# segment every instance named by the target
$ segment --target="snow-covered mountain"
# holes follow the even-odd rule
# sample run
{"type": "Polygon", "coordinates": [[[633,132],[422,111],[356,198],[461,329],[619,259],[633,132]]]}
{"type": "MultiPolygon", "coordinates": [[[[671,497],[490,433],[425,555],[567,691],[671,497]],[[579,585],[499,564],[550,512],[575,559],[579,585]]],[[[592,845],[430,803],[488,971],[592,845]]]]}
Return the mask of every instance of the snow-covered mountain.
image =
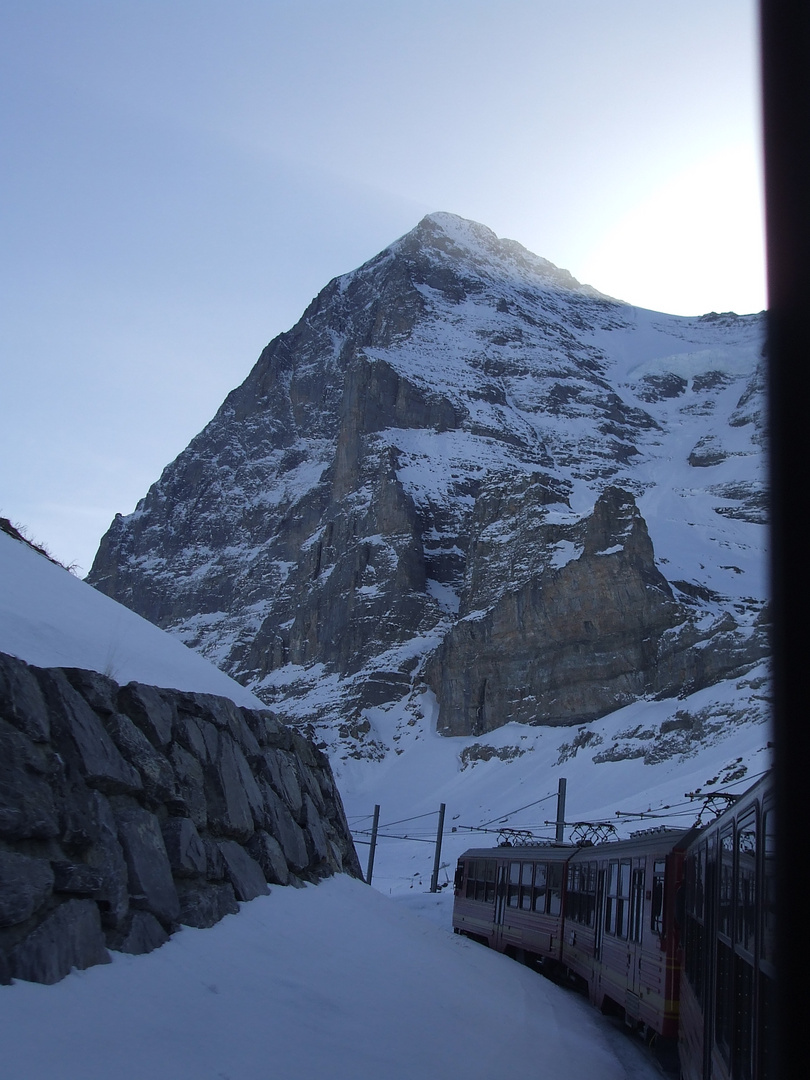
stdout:
{"type": "MultiPolygon", "coordinates": [[[[329,282],[293,329],[268,344],[251,373],[127,518],[118,515],[102,542],[88,580],[212,659],[291,722],[310,724],[338,758],[398,755],[429,730],[478,739],[507,724],[589,725],[639,701],[668,702],[642,752],[654,757],[695,751],[736,724],[764,719],[761,661],[767,656],[763,394],[763,316],[725,314],[686,318],[650,312],[612,299],[481,225],[447,214],[434,214],[358,270],[329,282]],[[716,687],[709,721],[688,697],[716,687]]],[[[638,755],[632,740],[611,753],[638,755]]]]}

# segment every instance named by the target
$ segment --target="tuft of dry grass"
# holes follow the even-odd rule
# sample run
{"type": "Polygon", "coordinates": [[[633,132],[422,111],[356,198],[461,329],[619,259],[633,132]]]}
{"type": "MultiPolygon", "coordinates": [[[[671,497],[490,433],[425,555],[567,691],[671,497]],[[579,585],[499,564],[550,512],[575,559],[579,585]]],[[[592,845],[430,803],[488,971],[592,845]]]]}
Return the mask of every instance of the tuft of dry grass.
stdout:
{"type": "Polygon", "coordinates": [[[44,545],[40,544],[29,535],[24,525],[12,523],[8,518],[0,516],[0,531],[25,544],[53,563],[75,574],[75,566],[66,566],[53,556],[44,545]]]}

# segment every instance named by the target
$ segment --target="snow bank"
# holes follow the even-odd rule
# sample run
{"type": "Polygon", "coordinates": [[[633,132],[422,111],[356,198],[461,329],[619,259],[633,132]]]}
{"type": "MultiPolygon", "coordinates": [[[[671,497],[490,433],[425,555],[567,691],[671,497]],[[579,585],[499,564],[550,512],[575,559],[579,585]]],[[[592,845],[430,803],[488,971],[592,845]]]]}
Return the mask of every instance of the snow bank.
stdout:
{"type": "Polygon", "coordinates": [[[466,1080],[497,1080],[514,1075],[566,1076],[566,1080],[650,1078],[660,1075],[630,1040],[618,1036],[585,1001],[509,960],[438,927],[354,880],[341,876],[305,890],[275,889],[208,931],[185,929],[156,953],[138,958],[116,954],[112,964],[75,973],[53,987],[18,982],[0,989],[0,1034],[4,1075],[11,1080],[59,1076],[59,1080],[228,1080],[265,1080],[269,1076],[328,1077],[332,1080],[410,1080],[414,1077],[464,1076],[466,1080]]]}
{"type": "Polygon", "coordinates": [[[121,685],[134,680],[167,688],[223,695],[248,708],[266,708],[252,693],[171,636],[83,582],[21,542],[0,531],[0,650],[41,667],[81,667],[107,674],[121,685]]]}

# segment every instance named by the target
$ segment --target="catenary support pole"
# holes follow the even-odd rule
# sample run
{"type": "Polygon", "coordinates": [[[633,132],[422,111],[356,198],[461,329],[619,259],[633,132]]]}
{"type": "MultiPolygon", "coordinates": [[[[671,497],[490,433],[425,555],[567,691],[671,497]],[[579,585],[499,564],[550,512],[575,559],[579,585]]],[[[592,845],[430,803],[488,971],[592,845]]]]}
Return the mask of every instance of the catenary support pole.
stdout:
{"type": "Polygon", "coordinates": [[[369,857],[366,878],[366,883],[371,885],[373,869],[378,828],[380,809],[380,805],[375,805],[373,819],[370,843],[369,857]]]}
{"type": "Polygon", "coordinates": [[[441,851],[443,832],[446,805],[441,803],[439,811],[439,819],[436,842],[433,872],[431,882],[430,890],[433,894],[438,891],[438,876],[440,865],[441,851]]]}
{"type": "Polygon", "coordinates": [[[560,778],[558,785],[556,828],[556,843],[561,844],[564,842],[565,808],[567,782],[566,778],[560,778]]]}

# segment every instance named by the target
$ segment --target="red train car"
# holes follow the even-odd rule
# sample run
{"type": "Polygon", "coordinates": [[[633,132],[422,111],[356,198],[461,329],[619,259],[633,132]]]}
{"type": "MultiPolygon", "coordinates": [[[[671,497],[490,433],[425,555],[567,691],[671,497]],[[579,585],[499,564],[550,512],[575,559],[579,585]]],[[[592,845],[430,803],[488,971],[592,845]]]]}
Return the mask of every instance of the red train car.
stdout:
{"type": "Polygon", "coordinates": [[[768,1080],[774,1075],[773,1046],[775,992],[774,797],[770,775],[759,781],[695,839],[686,852],[683,901],[684,965],[681,993],[680,1058],[683,1080],[768,1080]]]}
{"type": "Polygon", "coordinates": [[[692,832],[653,830],[624,841],[581,847],[557,844],[470,850],[461,855],[456,873],[453,930],[544,969],[561,969],[580,982],[594,1004],[606,1011],[622,1013],[629,1024],[673,1039],[677,1034],[679,978],[678,933],[675,918],[675,896],[680,885],[684,850],[692,832]]]}
{"type": "Polygon", "coordinates": [[[540,968],[560,971],[579,984],[598,1008],[622,1015],[629,1026],[677,1040],[682,1080],[771,1080],[774,1076],[775,943],[774,798],[771,774],[765,775],[709,826],[684,832],[661,829],[636,834],[628,840],[579,847],[558,844],[469,850],[461,856],[456,873],[453,929],[540,968]]]}
{"type": "Polygon", "coordinates": [[[470,849],[461,856],[456,870],[453,921],[454,930],[521,960],[533,960],[548,967],[561,960],[563,920],[562,915],[567,863],[578,850],[570,844],[525,847],[504,847],[493,849],[470,849]]]}
{"type": "Polygon", "coordinates": [[[634,835],[631,839],[580,849],[569,862],[566,896],[562,964],[585,984],[590,1000],[605,1012],[621,1013],[628,1025],[672,1039],[677,1038],[680,971],[680,937],[675,915],[676,899],[681,883],[684,852],[693,832],[657,829],[634,835]]]}

